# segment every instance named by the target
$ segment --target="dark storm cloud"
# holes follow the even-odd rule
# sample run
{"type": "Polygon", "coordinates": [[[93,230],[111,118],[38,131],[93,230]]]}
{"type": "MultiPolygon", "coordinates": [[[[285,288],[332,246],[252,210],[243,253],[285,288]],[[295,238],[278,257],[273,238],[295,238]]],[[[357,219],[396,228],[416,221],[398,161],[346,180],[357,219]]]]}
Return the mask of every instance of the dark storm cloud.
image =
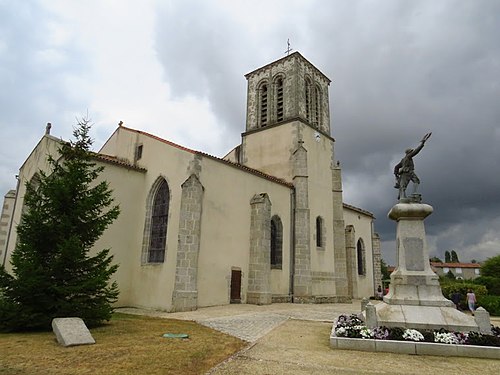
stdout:
{"type": "MultiPolygon", "coordinates": [[[[239,141],[240,133],[244,131],[246,119],[246,80],[243,75],[269,62],[284,56],[287,38],[294,33],[295,28],[286,23],[295,17],[294,8],[287,7],[281,10],[281,16],[269,16],[269,12],[258,13],[259,6],[273,7],[273,2],[259,1],[249,4],[251,16],[247,15],[246,6],[217,2],[195,1],[191,0],[173,3],[168,6],[159,6],[157,14],[157,38],[156,47],[160,61],[163,67],[165,78],[172,90],[171,95],[180,98],[190,95],[207,99],[219,122],[219,126],[228,131],[227,146],[234,147],[239,141]],[[258,36],[242,21],[251,17],[253,27],[261,32],[258,36]]],[[[220,150],[222,154],[229,150],[220,150]]]]}
{"type": "MultiPolygon", "coordinates": [[[[500,160],[500,107],[498,103],[500,96],[500,2],[426,1],[412,2],[392,1],[324,2],[309,3],[314,12],[305,12],[294,3],[287,6],[289,13],[300,13],[294,20],[292,45],[331,78],[332,135],[336,138],[336,155],[343,167],[345,197],[348,202],[372,211],[377,217],[376,227],[388,246],[394,237],[395,224],[385,217],[396,200],[392,170],[408,147],[415,147],[425,133],[432,131],[433,135],[422,152],[415,158],[416,170],[422,181],[421,190],[425,201],[434,206],[435,212],[426,222],[436,255],[443,256],[445,250],[456,249],[466,261],[473,252],[476,259],[484,259],[495,254],[490,248],[478,253],[486,232],[498,223],[500,208],[500,175],[497,171],[500,160]]],[[[216,115],[234,136],[243,130],[246,87],[240,75],[280,57],[269,54],[270,41],[287,33],[273,35],[265,33],[250,35],[220,7],[215,9],[202,2],[183,2],[161,13],[167,20],[158,29],[158,49],[167,79],[179,95],[191,94],[208,97],[216,115]]],[[[290,26],[286,18],[276,15],[276,31],[290,26]]],[[[392,260],[394,249],[384,249],[384,256],[392,260]]]]}

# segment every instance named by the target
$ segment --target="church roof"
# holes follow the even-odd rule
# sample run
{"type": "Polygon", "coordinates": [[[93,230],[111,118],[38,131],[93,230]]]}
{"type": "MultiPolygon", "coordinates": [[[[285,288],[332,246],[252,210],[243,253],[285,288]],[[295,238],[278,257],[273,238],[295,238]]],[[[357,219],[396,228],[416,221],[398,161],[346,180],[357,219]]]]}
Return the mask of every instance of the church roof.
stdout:
{"type": "Polygon", "coordinates": [[[356,207],[352,205],[346,204],[348,203],[343,203],[344,208],[346,208],[357,212],[371,217],[375,219],[374,214],[366,210],[356,207]]]}
{"type": "Polygon", "coordinates": [[[128,169],[131,169],[143,172],[147,172],[147,169],[132,164],[125,160],[120,159],[114,156],[99,153],[95,153],[91,156],[98,160],[106,163],[118,165],[124,167],[128,169]]]}
{"type": "Polygon", "coordinates": [[[215,156],[208,154],[204,152],[193,150],[162,138],[157,136],[143,131],[130,128],[122,125],[117,129],[122,129],[144,135],[151,138],[171,146],[187,152],[209,158],[216,161],[227,165],[244,171],[266,179],[293,189],[293,184],[287,182],[279,178],[264,173],[260,171],[240,164],[225,160],[215,156]]]}

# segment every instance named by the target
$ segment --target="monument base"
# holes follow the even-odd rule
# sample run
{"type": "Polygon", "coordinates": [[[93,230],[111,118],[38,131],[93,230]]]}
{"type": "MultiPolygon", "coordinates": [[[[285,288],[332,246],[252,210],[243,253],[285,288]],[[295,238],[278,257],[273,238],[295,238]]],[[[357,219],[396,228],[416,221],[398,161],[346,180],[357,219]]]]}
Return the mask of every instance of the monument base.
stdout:
{"type": "Polygon", "coordinates": [[[374,306],[374,309],[366,309],[365,314],[366,322],[375,326],[398,327],[410,328],[414,329],[437,330],[443,328],[450,331],[468,332],[471,331],[480,331],[479,327],[474,317],[468,315],[459,311],[455,307],[439,306],[391,305],[383,302],[374,306]],[[374,313],[376,316],[369,316],[374,313]]]}

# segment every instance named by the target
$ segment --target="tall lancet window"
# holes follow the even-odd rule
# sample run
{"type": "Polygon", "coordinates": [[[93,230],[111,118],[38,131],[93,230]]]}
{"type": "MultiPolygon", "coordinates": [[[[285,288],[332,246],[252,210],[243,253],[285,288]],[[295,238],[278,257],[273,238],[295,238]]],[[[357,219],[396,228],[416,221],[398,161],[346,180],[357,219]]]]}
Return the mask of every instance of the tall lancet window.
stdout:
{"type": "Polygon", "coordinates": [[[271,218],[271,242],[270,246],[271,254],[270,253],[271,267],[273,269],[282,269],[282,254],[283,232],[283,227],[280,217],[276,215],[271,218]]]}
{"type": "Polygon", "coordinates": [[[321,248],[325,246],[325,234],[324,221],[322,217],[318,216],[316,219],[316,247],[321,248]]]}
{"type": "Polygon", "coordinates": [[[306,78],[305,83],[305,105],[306,119],[311,122],[311,82],[309,78],[306,78]]]}
{"type": "Polygon", "coordinates": [[[262,84],[259,91],[260,91],[260,126],[263,127],[267,125],[268,123],[268,87],[266,83],[262,84]]]}
{"type": "Polygon", "coordinates": [[[150,236],[148,256],[148,262],[153,263],[163,263],[165,256],[165,251],[167,235],[167,226],[170,194],[167,182],[163,179],[162,179],[157,189],[152,203],[150,236]]]}
{"type": "Polygon", "coordinates": [[[316,86],[314,89],[313,108],[313,120],[312,122],[314,127],[318,128],[320,123],[320,113],[321,113],[320,109],[321,99],[321,95],[319,87],[316,86]]]}
{"type": "Polygon", "coordinates": [[[362,276],[366,275],[366,259],[365,248],[363,240],[360,238],[357,242],[357,261],[358,275],[362,276]]]}
{"type": "Polygon", "coordinates": [[[284,117],[284,113],[283,92],[283,80],[280,76],[276,81],[276,121],[278,122],[283,121],[284,117]]]}

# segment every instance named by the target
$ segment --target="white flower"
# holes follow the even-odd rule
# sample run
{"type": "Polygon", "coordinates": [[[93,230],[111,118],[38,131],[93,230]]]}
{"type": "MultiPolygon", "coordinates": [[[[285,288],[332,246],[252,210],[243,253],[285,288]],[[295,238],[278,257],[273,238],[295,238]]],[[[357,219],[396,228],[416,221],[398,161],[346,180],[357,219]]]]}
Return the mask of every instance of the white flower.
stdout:
{"type": "Polygon", "coordinates": [[[360,334],[363,339],[371,339],[373,336],[373,331],[366,327],[364,327],[360,330],[360,334]]]}
{"type": "Polygon", "coordinates": [[[418,331],[413,329],[406,329],[404,333],[403,332],[403,337],[405,340],[416,341],[423,341],[424,339],[423,335],[418,331]]]}
{"type": "Polygon", "coordinates": [[[458,340],[456,336],[452,333],[443,333],[435,332],[434,335],[434,342],[438,343],[453,344],[458,344],[458,340]]]}
{"type": "Polygon", "coordinates": [[[347,331],[345,327],[338,327],[340,328],[336,328],[335,332],[336,336],[342,337],[345,336],[347,331]]]}

